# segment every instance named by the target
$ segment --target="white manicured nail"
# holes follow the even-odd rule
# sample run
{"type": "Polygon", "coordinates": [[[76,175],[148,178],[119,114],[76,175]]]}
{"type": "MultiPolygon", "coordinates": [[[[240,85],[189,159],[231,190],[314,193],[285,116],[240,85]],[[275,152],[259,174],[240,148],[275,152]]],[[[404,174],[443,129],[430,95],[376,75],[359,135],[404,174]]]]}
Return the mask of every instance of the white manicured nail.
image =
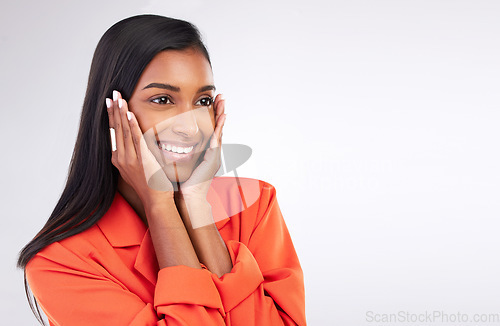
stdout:
{"type": "Polygon", "coordinates": [[[115,130],[114,128],[110,128],[110,132],[112,148],[112,151],[116,151],[116,141],[115,130]]]}
{"type": "Polygon", "coordinates": [[[129,110],[127,113],[127,117],[129,121],[131,120],[132,116],[131,112],[129,110]]]}
{"type": "Polygon", "coordinates": [[[110,108],[112,103],[111,99],[110,98],[106,98],[106,104],[107,108],[110,108]]]}
{"type": "Polygon", "coordinates": [[[123,104],[123,100],[120,98],[118,101],[118,105],[121,110],[123,104]]]}
{"type": "Polygon", "coordinates": [[[113,101],[117,101],[118,97],[118,93],[115,89],[113,92],[113,101]]]}

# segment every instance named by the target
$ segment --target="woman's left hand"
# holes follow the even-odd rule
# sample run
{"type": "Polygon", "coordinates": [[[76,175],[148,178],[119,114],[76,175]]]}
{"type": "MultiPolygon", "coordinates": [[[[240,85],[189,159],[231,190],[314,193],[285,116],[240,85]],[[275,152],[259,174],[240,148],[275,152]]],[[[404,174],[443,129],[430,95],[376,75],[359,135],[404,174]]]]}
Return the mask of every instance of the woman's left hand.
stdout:
{"type": "Polygon", "coordinates": [[[212,180],[219,169],[221,165],[221,147],[222,129],[226,120],[225,107],[225,99],[222,98],[222,94],[218,94],[213,102],[215,114],[215,126],[214,131],[209,142],[209,145],[205,152],[203,160],[194,170],[188,180],[187,180],[180,185],[180,191],[184,200],[196,201],[197,200],[205,200],[212,180]]]}
{"type": "Polygon", "coordinates": [[[178,209],[197,255],[200,262],[206,266],[209,271],[215,274],[219,277],[231,271],[232,267],[232,262],[227,247],[216,226],[211,206],[207,199],[208,191],[213,178],[221,165],[221,147],[222,129],[226,119],[225,108],[225,101],[220,94],[214,99],[215,123],[215,127],[202,161],[194,170],[188,180],[180,184],[178,192],[174,195],[178,209]]]}

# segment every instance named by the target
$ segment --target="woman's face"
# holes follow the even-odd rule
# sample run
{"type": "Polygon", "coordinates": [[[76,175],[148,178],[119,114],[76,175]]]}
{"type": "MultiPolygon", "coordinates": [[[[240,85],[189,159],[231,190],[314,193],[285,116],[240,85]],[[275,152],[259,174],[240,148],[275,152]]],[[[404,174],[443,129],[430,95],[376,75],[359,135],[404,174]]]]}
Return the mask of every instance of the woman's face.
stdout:
{"type": "Polygon", "coordinates": [[[192,172],[202,160],[215,126],[215,119],[213,107],[213,102],[215,90],[212,71],[209,63],[202,53],[191,48],[184,50],[166,50],[159,53],[152,59],[143,72],[128,102],[130,111],[135,114],[150,150],[162,166],[168,178],[173,182],[184,182],[189,178],[192,172]]]}

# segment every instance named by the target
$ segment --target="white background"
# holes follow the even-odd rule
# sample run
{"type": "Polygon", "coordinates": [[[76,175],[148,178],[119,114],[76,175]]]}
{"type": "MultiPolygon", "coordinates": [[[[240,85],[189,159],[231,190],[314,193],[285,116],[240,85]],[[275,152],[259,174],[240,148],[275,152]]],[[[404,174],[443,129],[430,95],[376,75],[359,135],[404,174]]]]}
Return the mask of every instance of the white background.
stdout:
{"type": "Polygon", "coordinates": [[[237,171],[239,176],[262,179],[276,186],[278,199],[305,273],[307,321],[311,325],[368,325],[366,311],[378,313],[441,311],[449,314],[500,313],[500,156],[499,149],[500,1],[218,1],[31,1],[2,1],[0,16],[2,220],[1,225],[1,325],[37,325],[24,296],[21,271],[15,268],[18,251],[38,232],[52,211],[63,189],[76,136],[93,51],[103,33],[114,23],[133,14],[154,13],[189,20],[200,28],[212,59],[216,86],[227,97],[227,118],[223,142],[246,144],[254,150],[251,159],[237,171]]]}

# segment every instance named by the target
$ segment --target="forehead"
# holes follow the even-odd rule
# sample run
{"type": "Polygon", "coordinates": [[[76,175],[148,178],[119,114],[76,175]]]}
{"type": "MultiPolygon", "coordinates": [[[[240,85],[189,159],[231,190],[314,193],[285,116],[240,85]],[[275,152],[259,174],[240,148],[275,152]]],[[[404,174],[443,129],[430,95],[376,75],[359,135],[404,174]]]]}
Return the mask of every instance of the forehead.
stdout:
{"type": "Polygon", "coordinates": [[[166,50],[159,53],[151,60],[144,70],[138,82],[137,86],[141,89],[150,83],[155,82],[166,83],[183,88],[191,86],[195,88],[209,84],[213,84],[213,75],[210,65],[208,61],[201,52],[193,49],[187,49],[185,50],[166,50]]]}

